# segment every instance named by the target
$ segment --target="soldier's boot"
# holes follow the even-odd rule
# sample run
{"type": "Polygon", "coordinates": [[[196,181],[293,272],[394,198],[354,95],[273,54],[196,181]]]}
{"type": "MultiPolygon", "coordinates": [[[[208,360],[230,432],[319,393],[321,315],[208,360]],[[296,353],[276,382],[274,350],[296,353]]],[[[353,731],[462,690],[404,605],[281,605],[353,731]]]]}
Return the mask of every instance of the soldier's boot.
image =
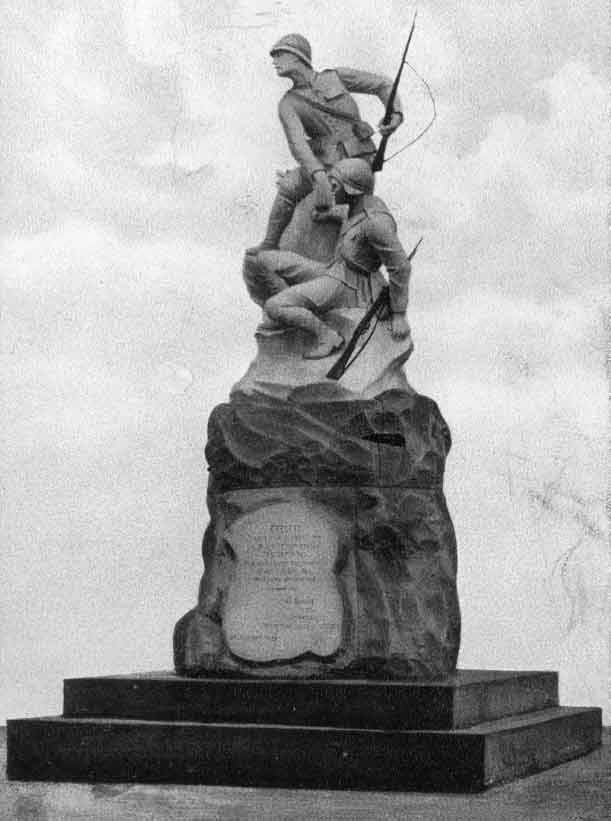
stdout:
{"type": "Polygon", "coordinates": [[[321,359],[326,357],[343,346],[344,338],[328,326],[324,326],[325,330],[318,338],[318,344],[313,348],[303,354],[303,359],[321,359]]]}
{"type": "Polygon", "coordinates": [[[277,194],[271,209],[265,236],[261,243],[246,250],[246,254],[251,255],[255,255],[262,251],[277,249],[282,235],[292,218],[296,204],[281,194],[277,194]]]}

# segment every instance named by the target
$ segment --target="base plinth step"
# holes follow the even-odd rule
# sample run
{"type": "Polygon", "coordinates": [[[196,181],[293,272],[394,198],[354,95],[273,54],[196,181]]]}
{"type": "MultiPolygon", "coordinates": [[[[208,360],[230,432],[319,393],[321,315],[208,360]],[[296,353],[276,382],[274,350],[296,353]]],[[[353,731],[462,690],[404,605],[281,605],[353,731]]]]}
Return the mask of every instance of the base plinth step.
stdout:
{"type": "Polygon", "coordinates": [[[554,672],[462,670],[442,680],[418,682],[328,679],[324,680],[270,679],[188,678],[169,673],[162,673],[70,679],[64,682],[64,715],[74,717],[101,716],[165,721],[232,722],[351,727],[375,729],[455,729],[505,717],[558,706],[558,675],[554,672]]]}
{"type": "Polygon", "coordinates": [[[525,715],[497,720],[458,730],[381,730],[329,727],[177,721],[149,721],[130,719],[57,717],[13,720],[8,722],[8,774],[10,779],[59,781],[180,783],[332,789],[407,790],[470,792],[553,766],[592,751],[601,741],[601,714],[599,709],[556,707],[525,715]]]}

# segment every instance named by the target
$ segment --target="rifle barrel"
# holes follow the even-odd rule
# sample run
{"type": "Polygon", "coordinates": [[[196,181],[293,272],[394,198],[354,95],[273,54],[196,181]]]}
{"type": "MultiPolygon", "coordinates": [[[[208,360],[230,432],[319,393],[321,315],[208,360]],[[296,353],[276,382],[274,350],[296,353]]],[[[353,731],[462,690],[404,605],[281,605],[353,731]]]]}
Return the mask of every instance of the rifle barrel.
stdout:
{"type": "Polygon", "coordinates": [[[411,261],[413,257],[414,257],[419,247],[422,242],[424,237],[422,235],[412,250],[408,255],[408,259],[411,261]]]}
{"type": "MultiPolygon", "coordinates": [[[[382,122],[383,125],[390,125],[394,111],[394,104],[398,88],[407,56],[408,51],[415,28],[417,13],[416,9],[406,44],[398,71],[395,77],[387,103],[384,116],[382,122]]],[[[372,166],[372,171],[377,172],[382,169],[384,162],[384,156],[388,139],[390,135],[384,135],[381,140],[376,153],[372,166]]]]}
{"type": "Polygon", "coordinates": [[[392,118],[394,102],[398,89],[404,66],[406,61],[409,48],[414,31],[417,14],[416,10],[405,47],[402,56],[400,65],[393,84],[387,105],[383,121],[385,125],[389,124],[392,118]]]}

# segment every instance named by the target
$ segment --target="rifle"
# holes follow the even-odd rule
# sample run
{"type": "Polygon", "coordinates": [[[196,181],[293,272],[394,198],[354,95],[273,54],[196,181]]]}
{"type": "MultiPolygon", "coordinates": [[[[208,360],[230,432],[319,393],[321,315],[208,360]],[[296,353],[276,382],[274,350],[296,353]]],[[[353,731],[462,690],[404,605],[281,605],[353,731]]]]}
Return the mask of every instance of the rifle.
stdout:
{"type": "MultiPolygon", "coordinates": [[[[412,24],[399,68],[392,87],[387,103],[384,117],[381,124],[385,126],[390,124],[394,111],[394,103],[402,73],[406,60],[408,51],[414,31],[417,13],[415,12],[412,24]]],[[[377,172],[383,168],[386,147],[390,134],[382,135],[382,137],[372,164],[372,171],[377,172]]]]}
{"type": "MultiPolygon", "coordinates": [[[[353,333],[344,350],[326,375],[328,379],[339,380],[352,363],[351,358],[359,339],[367,332],[374,317],[380,318],[387,307],[390,308],[390,294],[388,286],[384,286],[375,300],[355,328],[353,333]]],[[[416,244],[408,256],[410,261],[415,255],[424,237],[421,237],[416,244]]],[[[364,348],[364,344],[356,355],[357,357],[364,348]]]]}
{"type": "Polygon", "coordinates": [[[370,325],[373,318],[380,315],[383,309],[389,306],[389,286],[383,287],[378,296],[367,311],[356,327],[351,338],[347,344],[345,349],[332,367],[327,373],[326,377],[334,380],[339,380],[349,366],[349,361],[360,337],[366,333],[370,325]]]}

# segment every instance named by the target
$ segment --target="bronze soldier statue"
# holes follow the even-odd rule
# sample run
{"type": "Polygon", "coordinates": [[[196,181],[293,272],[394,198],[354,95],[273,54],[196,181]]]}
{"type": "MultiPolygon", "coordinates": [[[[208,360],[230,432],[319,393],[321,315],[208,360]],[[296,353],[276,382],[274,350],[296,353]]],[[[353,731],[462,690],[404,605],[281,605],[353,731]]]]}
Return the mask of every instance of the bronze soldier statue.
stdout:
{"type": "MultiPolygon", "coordinates": [[[[298,34],[289,34],[279,40],[270,51],[277,74],[291,79],[294,85],[282,98],[279,105],[279,116],[287,138],[289,149],[300,166],[280,175],[277,182],[278,190],[270,215],[265,237],[259,245],[247,250],[248,255],[277,248],[283,232],[290,221],[297,203],[314,190],[315,194],[315,209],[322,212],[332,205],[332,192],[326,172],[334,163],[343,158],[360,157],[372,163],[377,148],[371,138],[375,130],[361,119],[357,104],[350,92],[376,95],[386,107],[394,83],[387,77],[350,68],[336,68],[316,72],[312,67],[311,47],[306,38],[298,34]]],[[[379,122],[378,129],[383,136],[393,133],[403,121],[400,99],[395,95],[392,115],[388,123],[379,122]]]]}
{"type": "Polygon", "coordinates": [[[335,163],[329,174],[330,185],[337,206],[348,206],[347,215],[341,230],[333,261],[327,265],[285,250],[263,250],[258,253],[252,266],[245,269],[246,283],[251,295],[263,308],[268,317],[280,326],[294,326],[311,333],[316,337],[316,345],[304,354],[305,358],[316,359],[326,357],[342,346],[344,339],[320,318],[320,314],[337,307],[369,307],[386,283],[379,269],[383,264],[388,274],[391,333],[394,339],[403,339],[410,333],[406,314],[411,263],[397,236],[396,223],[385,203],[373,194],[374,176],[368,161],[358,158],[348,158],[335,163]]]}

